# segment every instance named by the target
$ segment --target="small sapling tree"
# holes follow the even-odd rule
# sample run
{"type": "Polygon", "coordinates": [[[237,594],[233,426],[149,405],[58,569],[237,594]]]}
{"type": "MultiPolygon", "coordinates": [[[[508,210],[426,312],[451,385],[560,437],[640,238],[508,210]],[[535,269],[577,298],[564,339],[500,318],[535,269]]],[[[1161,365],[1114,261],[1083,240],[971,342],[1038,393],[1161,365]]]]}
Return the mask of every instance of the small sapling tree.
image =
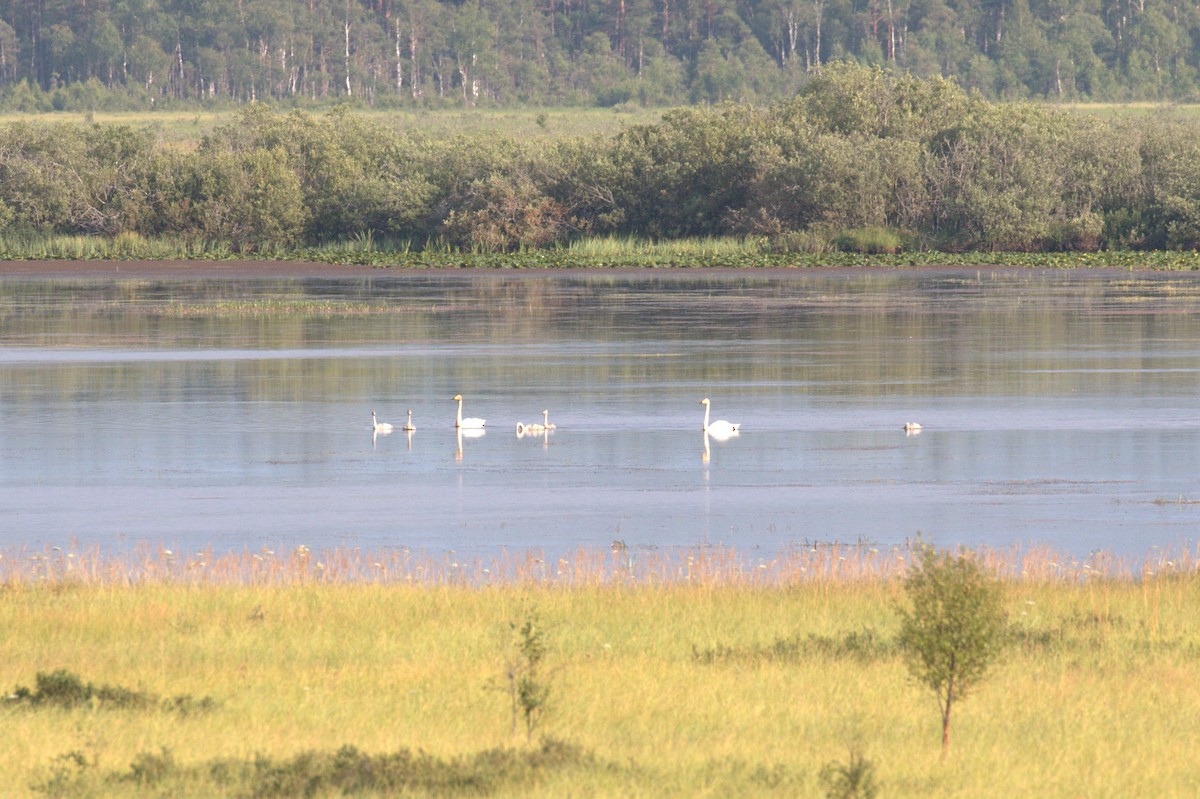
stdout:
{"type": "Polygon", "coordinates": [[[851,746],[848,763],[829,762],[822,768],[819,775],[826,792],[827,799],[875,799],[878,792],[878,784],[875,779],[874,766],[856,746],[851,746]]]}
{"type": "Polygon", "coordinates": [[[911,606],[898,608],[901,621],[900,641],[911,673],[918,682],[934,691],[941,711],[943,755],[948,751],[951,713],[955,704],[969,694],[998,656],[1003,645],[1007,625],[999,582],[986,575],[970,553],[939,552],[932,545],[919,544],[917,564],[904,580],[905,594],[911,606]]]}
{"type": "Polygon", "coordinates": [[[528,740],[532,739],[533,732],[540,722],[550,696],[550,674],[545,671],[544,662],[547,652],[547,635],[536,613],[529,613],[521,624],[511,623],[512,637],[509,654],[505,666],[505,688],[511,698],[512,720],[512,731],[516,733],[519,723],[523,722],[528,740]]]}

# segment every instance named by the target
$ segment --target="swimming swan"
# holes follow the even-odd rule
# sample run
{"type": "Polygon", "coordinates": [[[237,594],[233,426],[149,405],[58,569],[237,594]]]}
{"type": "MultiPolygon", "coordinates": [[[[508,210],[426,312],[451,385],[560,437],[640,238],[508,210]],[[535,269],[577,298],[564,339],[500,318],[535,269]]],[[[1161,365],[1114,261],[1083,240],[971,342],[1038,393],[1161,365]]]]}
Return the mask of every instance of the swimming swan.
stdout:
{"type": "Polygon", "coordinates": [[[731,423],[725,420],[718,420],[710,424],[709,420],[710,402],[709,398],[705,398],[699,403],[705,406],[704,418],[702,430],[716,438],[733,434],[738,433],[740,429],[740,424],[731,423]]]}
{"type": "Polygon", "coordinates": [[[906,422],[903,428],[905,432],[910,434],[917,433],[921,432],[922,428],[922,424],[915,422],[906,422]]]}
{"type": "Polygon", "coordinates": [[[407,420],[402,429],[409,432],[415,431],[415,427],[412,421],[412,411],[410,408],[407,412],[407,420]]]}
{"type": "Polygon", "coordinates": [[[377,421],[376,414],[373,410],[372,415],[373,432],[378,433],[388,433],[392,432],[394,428],[392,424],[384,422],[382,423],[377,421]]]}
{"type": "Polygon", "coordinates": [[[468,418],[464,419],[462,416],[462,405],[463,399],[461,394],[456,394],[452,399],[458,403],[458,407],[455,426],[461,429],[481,429],[485,427],[485,420],[480,418],[468,418]]]}
{"type": "Polygon", "coordinates": [[[543,409],[543,423],[533,423],[527,424],[519,422],[516,425],[516,433],[518,437],[530,435],[541,434],[556,429],[556,425],[548,421],[548,409],[543,409]]]}

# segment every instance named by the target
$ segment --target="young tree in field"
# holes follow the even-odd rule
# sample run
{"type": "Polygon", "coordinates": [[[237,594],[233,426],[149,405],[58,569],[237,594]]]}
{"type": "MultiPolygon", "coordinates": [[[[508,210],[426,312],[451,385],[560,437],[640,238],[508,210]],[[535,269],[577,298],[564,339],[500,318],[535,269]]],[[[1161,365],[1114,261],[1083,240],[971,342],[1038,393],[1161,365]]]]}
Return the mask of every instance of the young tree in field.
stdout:
{"type": "Polygon", "coordinates": [[[969,553],[940,552],[930,545],[920,545],[917,564],[905,579],[905,592],[912,608],[900,608],[901,624],[900,640],[911,673],[918,682],[934,691],[942,712],[943,754],[948,751],[951,713],[955,704],[973,690],[996,658],[1002,647],[1006,626],[1000,587],[995,579],[987,576],[969,553]]]}

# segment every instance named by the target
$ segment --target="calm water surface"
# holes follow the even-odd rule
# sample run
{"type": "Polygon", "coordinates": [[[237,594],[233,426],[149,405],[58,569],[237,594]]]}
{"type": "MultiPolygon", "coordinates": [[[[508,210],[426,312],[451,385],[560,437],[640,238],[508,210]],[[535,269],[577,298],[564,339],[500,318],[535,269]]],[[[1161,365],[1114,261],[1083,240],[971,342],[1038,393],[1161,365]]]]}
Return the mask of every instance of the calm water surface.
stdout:
{"type": "Polygon", "coordinates": [[[884,272],[380,273],[367,279],[0,280],[0,546],[95,544],[118,550],[140,543],[222,551],[302,544],[489,554],[539,547],[557,553],[623,540],[631,547],[718,544],[774,552],[800,542],[865,540],[888,547],[918,533],[940,544],[1045,544],[1082,556],[1096,549],[1136,556],[1195,539],[1200,512],[1200,277],[1151,273],[937,270],[884,272]],[[714,416],[743,424],[740,436],[704,441],[701,398],[711,397],[714,416]],[[454,394],[465,395],[465,415],[487,418],[486,435],[456,437],[454,394]],[[539,421],[545,407],[558,428],[546,436],[516,437],[515,423],[539,421]],[[392,435],[372,436],[370,411],[398,427],[392,435]],[[409,408],[418,430],[410,436],[398,430],[409,408]],[[906,420],[923,424],[920,435],[905,435],[906,420]]]}

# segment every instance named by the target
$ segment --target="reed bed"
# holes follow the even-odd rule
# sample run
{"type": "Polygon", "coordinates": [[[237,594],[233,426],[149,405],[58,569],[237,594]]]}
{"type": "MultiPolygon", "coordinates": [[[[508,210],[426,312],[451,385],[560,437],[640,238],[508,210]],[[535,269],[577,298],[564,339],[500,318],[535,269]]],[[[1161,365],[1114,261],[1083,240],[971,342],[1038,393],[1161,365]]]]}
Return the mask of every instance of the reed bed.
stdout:
{"type": "MultiPolygon", "coordinates": [[[[161,546],[140,545],[125,553],[113,553],[98,547],[0,548],[0,586],[65,585],[87,586],[155,584],[255,586],[376,584],[480,588],[519,585],[565,588],[616,586],[630,587],[690,585],[709,587],[747,587],[780,588],[818,584],[888,583],[904,579],[916,544],[881,549],[866,543],[802,543],[770,555],[751,554],[729,547],[632,548],[619,541],[606,549],[583,548],[549,558],[544,551],[503,552],[489,556],[426,553],[404,547],[369,550],[343,547],[315,550],[305,545],[279,551],[269,548],[218,553],[211,549],[182,554],[161,546]]],[[[1082,584],[1091,581],[1143,579],[1156,576],[1193,575],[1200,571],[1200,546],[1155,549],[1141,559],[1096,552],[1084,558],[1071,557],[1047,547],[1014,546],[1002,549],[982,547],[973,552],[990,574],[1005,582],[1082,584]]]]}
{"type": "Polygon", "coordinates": [[[632,237],[603,236],[599,237],[587,237],[571,242],[565,249],[570,256],[591,260],[627,260],[675,258],[710,258],[756,256],[769,252],[767,238],[750,236],[702,237],[657,241],[632,237]]]}
{"type": "Polygon", "coordinates": [[[209,261],[268,260],[413,269],[442,268],[522,269],[599,268],[791,268],[846,267],[911,268],[934,266],[1001,266],[1017,268],[1102,269],[1193,271],[1200,269],[1200,251],[1009,252],[937,252],[933,251],[871,252],[837,251],[825,240],[837,237],[794,235],[786,242],[751,236],[707,237],[654,241],[631,237],[589,237],[545,248],[522,248],[511,253],[483,247],[459,248],[437,238],[422,242],[364,234],[351,239],[299,246],[268,242],[238,248],[226,241],[192,237],[146,237],[128,231],[113,237],[73,235],[25,234],[0,235],[0,260],[134,261],[139,260],[209,261]]]}

